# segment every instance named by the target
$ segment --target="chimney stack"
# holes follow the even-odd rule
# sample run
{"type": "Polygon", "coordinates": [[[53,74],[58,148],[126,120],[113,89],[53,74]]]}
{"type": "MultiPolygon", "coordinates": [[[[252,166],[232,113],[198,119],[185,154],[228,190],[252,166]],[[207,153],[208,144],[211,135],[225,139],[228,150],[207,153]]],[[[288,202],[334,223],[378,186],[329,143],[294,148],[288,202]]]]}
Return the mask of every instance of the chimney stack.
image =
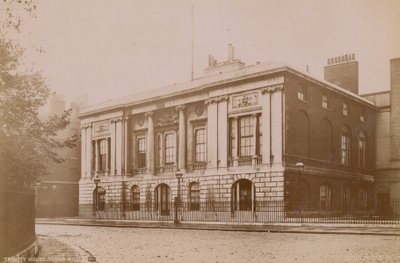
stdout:
{"type": "Polygon", "coordinates": [[[228,47],[228,60],[229,62],[233,62],[234,60],[234,48],[232,44],[229,44],[228,47]]]}
{"type": "Polygon", "coordinates": [[[392,168],[400,168],[400,102],[400,56],[399,58],[391,59],[390,62],[390,89],[391,87],[390,96],[391,111],[390,116],[390,134],[391,142],[390,140],[391,148],[391,162],[392,168]]]}
{"type": "Polygon", "coordinates": [[[327,59],[327,65],[324,69],[324,76],[325,80],[350,91],[358,95],[358,63],[355,59],[355,54],[347,54],[345,55],[327,59]]]}

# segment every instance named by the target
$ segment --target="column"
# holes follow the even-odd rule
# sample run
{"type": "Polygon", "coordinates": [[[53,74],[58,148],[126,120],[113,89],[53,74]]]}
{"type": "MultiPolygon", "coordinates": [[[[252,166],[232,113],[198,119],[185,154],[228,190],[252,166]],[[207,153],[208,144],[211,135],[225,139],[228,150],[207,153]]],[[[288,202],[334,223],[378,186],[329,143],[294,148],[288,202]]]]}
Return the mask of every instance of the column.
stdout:
{"type": "Polygon", "coordinates": [[[262,130],[263,138],[262,136],[263,141],[262,143],[263,147],[262,150],[262,163],[265,164],[269,164],[271,161],[271,94],[268,88],[262,91],[262,130]]]}
{"type": "Polygon", "coordinates": [[[86,125],[82,125],[81,128],[81,178],[85,178],[87,177],[86,168],[86,125]]]}
{"type": "Polygon", "coordinates": [[[228,121],[227,117],[228,111],[228,97],[224,96],[219,98],[218,107],[218,158],[219,162],[218,167],[221,168],[227,168],[228,164],[227,162],[228,156],[228,136],[227,138],[228,130],[228,125],[227,127],[228,121]]]}
{"type": "Polygon", "coordinates": [[[93,150],[92,133],[92,124],[88,124],[87,126],[86,124],[85,141],[85,146],[86,148],[85,153],[86,159],[85,172],[87,177],[91,177],[92,175],[92,171],[94,170],[93,163],[94,154],[93,150]]]}
{"type": "Polygon", "coordinates": [[[99,149],[100,151],[99,146],[99,140],[94,140],[95,148],[95,172],[98,173],[99,169],[99,149]]]}
{"type": "Polygon", "coordinates": [[[106,146],[107,150],[106,148],[107,156],[106,163],[105,172],[106,170],[105,174],[108,176],[110,175],[109,171],[110,167],[109,162],[110,146],[110,138],[107,138],[106,141],[106,146]]]}
{"type": "Polygon", "coordinates": [[[234,116],[232,120],[233,123],[232,124],[234,128],[234,133],[235,141],[233,142],[235,147],[233,153],[232,152],[233,162],[233,166],[237,167],[238,166],[239,154],[239,146],[238,141],[239,143],[239,137],[238,139],[239,134],[238,130],[239,120],[237,116],[234,116]]]}
{"type": "Polygon", "coordinates": [[[146,155],[147,163],[147,168],[149,173],[153,173],[154,171],[154,127],[153,120],[152,115],[153,117],[153,112],[147,112],[146,115],[148,118],[148,123],[147,142],[147,157],[146,155]]]}
{"type": "Polygon", "coordinates": [[[123,164],[124,174],[129,173],[128,168],[128,133],[128,124],[129,118],[130,117],[126,116],[124,118],[124,159],[123,157],[124,166],[123,164]]]}
{"type": "Polygon", "coordinates": [[[213,99],[211,99],[206,101],[207,106],[208,104],[207,117],[207,150],[208,164],[208,168],[217,168],[217,154],[218,148],[217,133],[218,115],[217,117],[218,110],[216,101],[213,99]]]}
{"type": "Polygon", "coordinates": [[[252,164],[253,166],[257,165],[257,149],[258,145],[257,134],[257,130],[258,122],[257,120],[258,114],[254,113],[255,114],[252,114],[253,129],[252,133],[253,131],[252,143],[254,147],[253,146],[252,153],[252,164]]]}
{"type": "Polygon", "coordinates": [[[111,168],[110,174],[115,175],[117,174],[116,165],[116,124],[115,120],[111,120],[110,130],[111,132],[111,150],[110,148],[111,157],[110,162],[111,160],[110,170],[111,168]]]}
{"type": "Polygon", "coordinates": [[[123,163],[123,132],[122,117],[117,117],[115,120],[115,153],[116,151],[115,158],[115,169],[116,175],[122,175],[123,163]]]}
{"type": "Polygon", "coordinates": [[[186,123],[184,109],[185,109],[185,105],[180,105],[175,108],[178,110],[179,114],[179,148],[178,152],[179,156],[178,161],[178,169],[182,171],[186,171],[186,123]]]}
{"type": "Polygon", "coordinates": [[[283,90],[282,92],[283,86],[279,85],[271,95],[271,123],[272,127],[271,132],[271,145],[273,157],[273,163],[282,164],[283,160],[283,120],[283,90]]]}

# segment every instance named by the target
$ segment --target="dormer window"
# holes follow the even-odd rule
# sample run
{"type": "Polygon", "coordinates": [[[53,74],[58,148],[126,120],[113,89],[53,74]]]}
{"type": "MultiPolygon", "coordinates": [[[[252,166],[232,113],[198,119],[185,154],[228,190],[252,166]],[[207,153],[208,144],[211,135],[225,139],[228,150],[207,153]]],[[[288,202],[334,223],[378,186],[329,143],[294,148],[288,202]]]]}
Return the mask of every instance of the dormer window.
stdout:
{"type": "Polygon", "coordinates": [[[342,111],[342,115],[344,116],[348,116],[348,104],[344,103],[343,102],[342,111]]]}

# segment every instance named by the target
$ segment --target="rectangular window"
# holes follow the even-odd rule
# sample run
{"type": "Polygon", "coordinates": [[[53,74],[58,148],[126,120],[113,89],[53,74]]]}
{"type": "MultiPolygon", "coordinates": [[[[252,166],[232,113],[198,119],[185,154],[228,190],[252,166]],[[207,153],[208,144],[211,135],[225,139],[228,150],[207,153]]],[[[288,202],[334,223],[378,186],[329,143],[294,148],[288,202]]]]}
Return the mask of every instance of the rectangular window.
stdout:
{"type": "Polygon", "coordinates": [[[157,138],[157,164],[158,166],[162,166],[162,135],[158,135],[157,138]]]}
{"type": "Polygon", "coordinates": [[[361,122],[365,122],[366,114],[365,110],[362,110],[361,114],[360,115],[360,120],[361,122]]]}
{"type": "Polygon", "coordinates": [[[230,157],[235,157],[237,155],[236,152],[236,137],[235,139],[236,125],[237,119],[233,119],[233,117],[230,121],[230,157]]]}
{"type": "Polygon", "coordinates": [[[99,160],[99,170],[101,171],[105,171],[106,169],[106,165],[108,152],[107,145],[107,139],[103,139],[99,141],[100,145],[100,149],[99,155],[100,153],[99,160]]]}
{"type": "Polygon", "coordinates": [[[328,96],[327,95],[323,95],[322,98],[322,107],[326,109],[328,109],[328,96]]]}
{"type": "Polygon", "coordinates": [[[169,133],[165,135],[165,164],[174,164],[175,162],[175,149],[176,145],[175,134],[173,133],[169,133]]]}
{"type": "Polygon", "coordinates": [[[239,124],[240,128],[239,131],[239,135],[240,157],[247,157],[252,156],[253,151],[253,147],[256,147],[253,144],[254,130],[253,125],[254,125],[253,121],[253,117],[249,116],[245,116],[247,117],[241,117],[239,120],[239,124]]]}
{"type": "Polygon", "coordinates": [[[350,162],[350,138],[348,134],[342,134],[341,139],[341,164],[346,164],[347,166],[350,162]]]}
{"type": "Polygon", "coordinates": [[[359,166],[361,167],[365,167],[366,165],[366,141],[365,137],[361,136],[359,138],[359,166]]]}
{"type": "Polygon", "coordinates": [[[205,128],[195,129],[195,162],[205,162],[206,160],[206,133],[205,128]]]}
{"type": "Polygon", "coordinates": [[[307,91],[306,87],[302,86],[299,86],[297,96],[299,100],[306,101],[307,99],[307,91]]]}
{"type": "Polygon", "coordinates": [[[137,146],[138,164],[138,168],[145,168],[146,166],[146,150],[147,152],[146,146],[147,148],[146,141],[146,137],[139,137],[137,140],[137,146]]]}
{"type": "Polygon", "coordinates": [[[345,103],[343,103],[343,105],[342,112],[343,116],[348,116],[348,105],[345,103]]]}

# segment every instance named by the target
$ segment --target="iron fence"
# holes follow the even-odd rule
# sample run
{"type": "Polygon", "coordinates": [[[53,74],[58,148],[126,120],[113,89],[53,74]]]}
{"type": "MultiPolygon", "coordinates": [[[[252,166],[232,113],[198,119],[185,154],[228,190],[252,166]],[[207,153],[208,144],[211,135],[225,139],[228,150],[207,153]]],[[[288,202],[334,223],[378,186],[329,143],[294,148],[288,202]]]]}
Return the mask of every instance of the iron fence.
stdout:
{"type": "Polygon", "coordinates": [[[383,225],[388,224],[400,226],[400,199],[394,199],[391,203],[391,210],[384,214],[380,214],[372,210],[363,210],[351,211],[347,210],[297,209],[290,209],[285,202],[276,201],[262,202],[240,202],[236,203],[228,202],[207,202],[189,203],[185,202],[177,203],[172,202],[156,203],[108,203],[103,207],[95,207],[91,204],[84,205],[80,205],[80,217],[85,218],[90,218],[120,220],[174,221],[191,222],[239,222],[280,223],[304,223],[327,224],[360,224],[383,225]]]}

